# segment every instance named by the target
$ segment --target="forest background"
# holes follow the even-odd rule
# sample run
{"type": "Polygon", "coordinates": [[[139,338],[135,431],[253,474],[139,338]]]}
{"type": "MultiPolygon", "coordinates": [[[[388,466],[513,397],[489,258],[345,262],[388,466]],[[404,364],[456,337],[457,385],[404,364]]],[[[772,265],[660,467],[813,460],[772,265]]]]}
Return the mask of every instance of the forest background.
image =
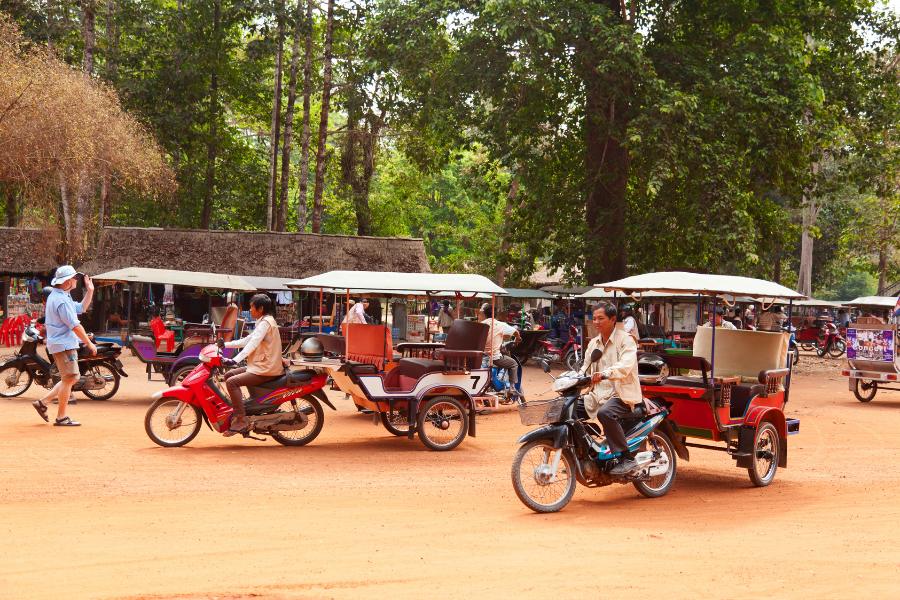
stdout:
{"type": "Polygon", "coordinates": [[[73,259],[89,251],[102,225],[293,231],[423,238],[433,270],[481,272],[504,285],[519,285],[542,264],[561,269],[570,283],[595,283],[649,270],[684,269],[762,277],[826,298],[845,299],[887,289],[900,278],[900,66],[898,14],[882,2],[851,0],[417,0],[0,0],[0,202],[7,226],[58,226],[73,259]]]}

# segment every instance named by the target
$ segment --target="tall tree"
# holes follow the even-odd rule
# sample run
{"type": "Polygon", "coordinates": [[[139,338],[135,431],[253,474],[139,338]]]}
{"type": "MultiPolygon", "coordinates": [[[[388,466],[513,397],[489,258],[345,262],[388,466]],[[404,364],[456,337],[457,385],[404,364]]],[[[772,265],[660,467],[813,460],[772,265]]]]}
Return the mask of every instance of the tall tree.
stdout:
{"type": "Polygon", "coordinates": [[[321,233],[324,208],[324,185],[327,150],[326,146],[328,134],[328,128],[332,86],[332,48],[334,33],[334,0],[328,0],[326,16],[323,64],[323,79],[317,153],[316,157],[312,223],[312,233],[321,233]]]}
{"type": "Polygon", "coordinates": [[[288,94],[285,118],[281,165],[280,190],[278,204],[279,209],[275,229],[279,231],[285,231],[288,209],[288,192],[290,173],[293,132],[294,111],[296,98],[297,74],[300,51],[300,39],[305,27],[305,23],[303,15],[303,0],[296,0],[288,90],[288,94]]]}
{"type": "Polygon", "coordinates": [[[270,169],[267,199],[267,221],[266,228],[270,230],[276,229],[277,209],[276,203],[279,197],[278,174],[278,166],[282,104],[282,81],[283,69],[282,65],[285,35],[284,0],[276,0],[276,45],[273,98],[270,137],[270,169]]]}
{"type": "Polygon", "coordinates": [[[297,200],[297,230],[301,232],[306,231],[307,221],[309,166],[309,156],[311,136],[311,100],[313,84],[312,79],[313,29],[313,7],[312,0],[306,0],[305,30],[303,80],[303,107],[301,141],[301,151],[297,200]]]}

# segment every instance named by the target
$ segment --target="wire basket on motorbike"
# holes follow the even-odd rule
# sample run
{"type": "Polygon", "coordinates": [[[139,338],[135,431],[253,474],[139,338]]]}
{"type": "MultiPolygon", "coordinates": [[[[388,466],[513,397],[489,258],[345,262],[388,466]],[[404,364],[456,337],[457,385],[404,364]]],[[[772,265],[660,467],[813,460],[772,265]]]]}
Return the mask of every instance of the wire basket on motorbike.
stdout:
{"type": "Polygon", "coordinates": [[[521,421],[523,425],[539,425],[557,422],[559,419],[565,404],[565,398],[560,397],[549,400],[527,402],[518,406],[518,410],[521,421]]]}

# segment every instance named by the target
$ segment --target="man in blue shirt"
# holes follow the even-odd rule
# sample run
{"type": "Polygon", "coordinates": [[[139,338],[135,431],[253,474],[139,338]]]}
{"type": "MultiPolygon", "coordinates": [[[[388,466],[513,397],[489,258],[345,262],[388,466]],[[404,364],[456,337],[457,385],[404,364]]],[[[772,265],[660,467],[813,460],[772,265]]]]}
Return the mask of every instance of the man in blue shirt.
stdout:
{"type": "Polygon", "coordinates": [[[47,403],[58,398],[57,418],[53,424],[57,426],[79,426],[80,424],[65,415],[72,388],[79,378],[78,356],[79,340],[85,344],[90,355],[96,355],[97,350],[80,323],[77,316],[89,309],[95,287],[88,275],[84,275],[85,294],[82,302],[78,303],[71,298],[70,293],[77,285],[76,270],[70,265],[64,265],[58,268],[51,283],[53,289],[47,300],[45,310],[46,343],[61,378],[47,396],[32,403],[34,408],[45,421],[49,421],[47,414],[47,403]]]}

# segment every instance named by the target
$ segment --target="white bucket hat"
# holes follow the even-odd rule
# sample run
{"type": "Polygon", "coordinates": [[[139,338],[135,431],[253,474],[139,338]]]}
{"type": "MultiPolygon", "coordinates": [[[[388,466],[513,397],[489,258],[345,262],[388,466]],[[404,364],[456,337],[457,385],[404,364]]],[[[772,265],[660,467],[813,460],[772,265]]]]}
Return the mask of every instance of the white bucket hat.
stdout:
{"type": "Polygon", "coordinates": [[[55,275],[50,284],[56,286],[76,276],[77,272],[72,265],[64,265],[57,268],[55,275]]]}

